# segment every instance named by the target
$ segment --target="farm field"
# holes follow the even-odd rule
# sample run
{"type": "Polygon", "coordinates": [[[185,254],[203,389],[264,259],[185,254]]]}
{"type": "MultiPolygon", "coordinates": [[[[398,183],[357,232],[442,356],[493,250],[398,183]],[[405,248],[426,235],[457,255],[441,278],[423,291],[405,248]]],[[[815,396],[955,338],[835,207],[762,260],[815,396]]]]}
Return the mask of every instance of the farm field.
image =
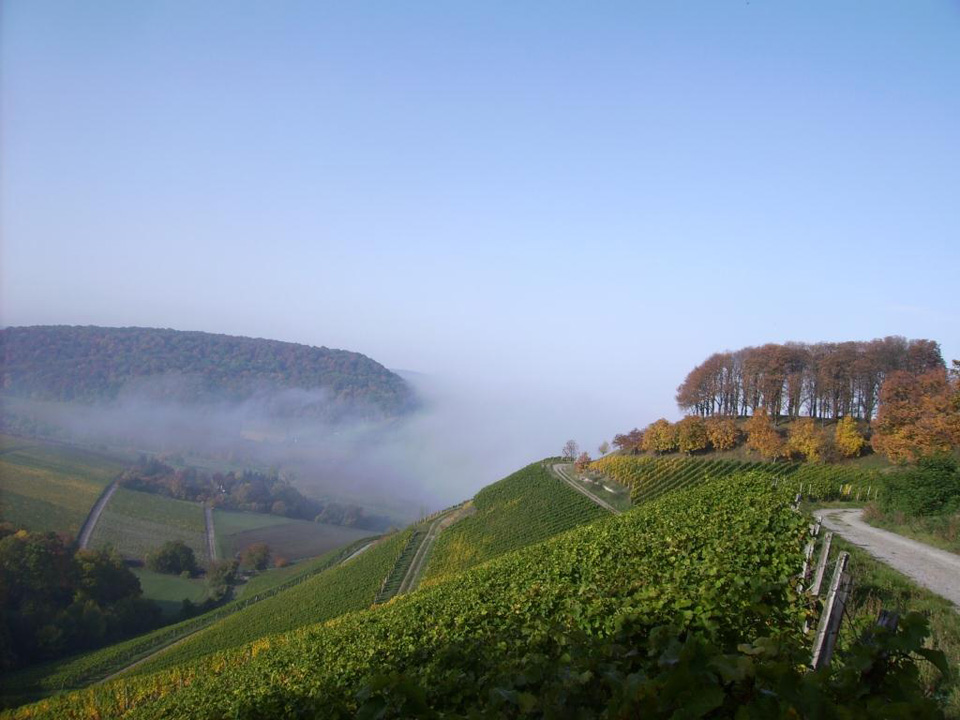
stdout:
{"type": "Polygon", "coordinates": [[[269,545],[275,557],[282,557],[290,561],[316,556],[373,534],[369,531],[352,528],[306,521],[265,514],[228,511],[216,509],[213,514],[218,548],[221,558],[228,558],[254,543],[265,543],[269,545]]]}
{"type": "Polygon", "coordinates": [[[156,573],[144,568],[134,568],[133,571],[140,581],[144,597],[152,600],[160,606],[166,618],[170,619],[176,617],[180,611],[183,600],[188,598],[191,602],[199,604],[207,597],[207,588],[203,579],[199,578],[188,579],[178,576],[156,573]]]}
{"type": "MultiPolygon", "coordinates": [[[[236,612],[191,637],[181,644],[133,669],[132,674],[148,673],[251,642],[270,634],[284,632],[308,625],[329,620],[349,612],[368,608],[373,604],[377,593],[408,540],[411,532],[405,531],[389,537],[348,563],[324,571],[291,588],[236,612]]],[[[243,597],[248,600],[252,595],[247,591],[243,597]]]]}
{"type": "Polygon", "coordinates": [[[0,517],[18,527],[34,531],[57,531],[76,536],[93,505],[102,492],[123,469],[124,463],[107,455],[74,447],[0,435],[0,517]]]}
{"type": "Polygon", "coordinates": [[[209,563],[206,546],[204,515],[200,504],[177,500],[154,494],[119,488],[103,512],[91,538],[90,547],[95,548],[113,546],[126,558],[142,560],[147,552],[170,540],[180,540],[192,548],[199,564],[205,566],[209,563]]]}
{"type": "Polygon", "coordinates": [[[606,511],[555,477],[540,463],[534,463],[500,481],[481,490],[474,498],[475,513],[444,530],[437,539],[423,576],[423,585],[428,585],[447,575],[461,571],[502,554],[546,539],[561,532],[608,515],[606,511]]]}

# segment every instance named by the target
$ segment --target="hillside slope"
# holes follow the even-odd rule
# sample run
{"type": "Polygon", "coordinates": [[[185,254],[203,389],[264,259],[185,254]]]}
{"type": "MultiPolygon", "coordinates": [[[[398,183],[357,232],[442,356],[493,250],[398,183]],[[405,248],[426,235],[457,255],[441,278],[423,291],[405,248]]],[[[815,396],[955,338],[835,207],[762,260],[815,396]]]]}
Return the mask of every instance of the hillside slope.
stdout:
{"type": "Polygon", "coordinates": [[[541,541],[585,523],[590,522],[607,515],[604,510],[551,475],[542,463],[535,463],[479,491],[473,500],[474,514],[461,520],[441,533],[435,544],[422,581],[427,586],[440,578],[469,568],[503,554],[541,541]]]}
{"type": "Polygon", "coordinates": [[[378,363],[359,353],[270,340],[166,329],[53,326],[11,327],[0,330],[0,387],[4,395],[35,400],[90,403],[115,400],[123,393],[136,393],[149,399],[189,403],[246,401],[261,393],[274,394],[269,407],[273,412],[320,415],[336,410],[365,414],[401,415],[414,404],[413,392],[404,380],[378,363]],[[319,391],[315,397],[275,394],[287,390],[319,391]]]}
{"type": "Polygon", "coordinates": [[[169,651],[160,654],[134,669],[135,674],[145,674],[249,643],[264,637],[335,618],[345,613],[370,607],[381,585],[407,541],[410,532],[401,532],[384,540],[347,564],[329,569],[290,589],[243,609],[204,629],[169,651]]]}
{"type": "MultiPolygon", "coordinates": [[[[459,713],[475,708],[512,717],[527,709],[566,703],[576,706],[609,702],[616,689],[605,681],[590,682],[595,674],[569,654],[611,636],[624,646],[651,650],[622,656],[620,663],[637,665],[647,691],[664,703],[689,701],[686,693],[672,691],[656,676],[669,673],[677,664],[660,662],[662,654],[681,653],[676,632],[685,627],[707,642],[736,653],[737,646],[774,633],[786,640],[798,630],[799,617],[789,581],[800,565],[806,524],[766,482],[743,479],[705,485],[603,520],[496,559],[382,606],[282,636],[264,638],[253,645],[157,675],[121,681],[20,710],[18,717],[113,717],[132,711],[131,717],[212,717],[351,716],[359,710],[392,709],[388,716],[408,716],[425,707],[459,713]]],[[[699,674],[696,683],[709,683],[711,702],[724,703],[723,684],[713,675],[699,674]]],[[[603,671],[612,678],[615,664],[603,671]]]]}

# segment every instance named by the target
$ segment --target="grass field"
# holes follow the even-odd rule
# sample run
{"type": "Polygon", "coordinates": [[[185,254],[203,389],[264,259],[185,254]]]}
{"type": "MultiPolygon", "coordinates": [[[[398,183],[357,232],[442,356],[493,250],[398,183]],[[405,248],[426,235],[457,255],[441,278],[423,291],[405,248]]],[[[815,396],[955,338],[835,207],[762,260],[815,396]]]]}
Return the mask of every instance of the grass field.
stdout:
{"type": "Polygon", "coordinates": [[[76,536],[90,510],[103,490],[123,469],[123,462],[103,454],[69,446],[0,435],[0,516],[18,527],[34,531],[57,531],[76,536]]]}
{"type": "Polygon", "coordinates": [[[199,504],[176,500],[153,494],[119,488],[101,516],[92,536],[90,546],[94,548],[113,546],[126,558],[143,559],[147,552],[170,540],[181,540],[193,549],[199,564],[206,565],[209,561],[206,549],[205,527],[203,509],[199,504]]]}
{"type": "Polygon", "coordinates": [[[214,519],[218,548],[221,558],[228,558],[251,544],[262,542],[269,545],[275,557],[283,557],[290,561],[317,556],[371,534],[367,531],[264,514],[214,510],[214,519]]]}
{"type": "Polygon", "coordinates": [[[179,576],[161,574],[153,572],[144,568],[137,568],[133,571],[140,581],[144,597],[155,601],[161,608],[167,618],[175,617],[179,614],[184,598],[196,603],[201,603],[207,597],[207,588],[203,579],[186,579],[179,576]]]}

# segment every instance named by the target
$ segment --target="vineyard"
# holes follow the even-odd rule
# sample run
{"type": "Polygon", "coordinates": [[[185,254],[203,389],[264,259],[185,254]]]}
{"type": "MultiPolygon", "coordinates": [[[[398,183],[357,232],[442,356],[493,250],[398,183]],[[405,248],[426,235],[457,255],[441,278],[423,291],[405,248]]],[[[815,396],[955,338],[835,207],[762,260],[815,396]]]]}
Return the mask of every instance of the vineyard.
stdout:
{"type": "MultiPolygon", "coordinates": [[[[889,665],[893,684],[865,684],[854,665],[833,674],[803,672],[809,642],[802,633],[803,603],[792,587],[806,542],[807,519],[789,509],[786,493],[755,476],[708,483],[512,553],[380,607],[288,633],[151,676],[130,678],[18,709],[16,718],[187,717],[400,717],[430,713],[514,717],[566,706],[589,718],[604,712],[618,716],[671,717],[703,716],[786,717],[822,716],[823,707],[839,706],[838,718],[872,705],[880,718],[892,695],[911,704],[911,717],[936,717],[936,707],[922,697],[910,663],[889,665]]],[[[856,658],[861,664],[892,647],[880,637],[856,658]]],[[[923,635],[896,640],[900,649],[911,649],[923,635]]]]}
{"type": "Polygon", "coordinates": [[[91,548],[115,547],[125,558],[142,559],[150,551],[171,540],[180,540],[193,549],[198,564],[206,566],[209,562],[206,540],[204,514],[201,505],[158,495],[119,488],[105,508],[89,542],[91,548]]]}
{"type": "Polygon", "coordinates": [[[414,558],[427,536],[427,525],[421,524],[414,528],[400,555],[397,559],[376,595],[374,602],[378,604],[384,603],[395,596],[399,591],[414,558]]]}
{"type": "Polygon", "coordinates": [[[138,637],[78,656],[6,675],[0,681],[0,692],[5,700],[12,701],[18,697],[37,698],[65,688],[79,688],[115,673],[135,662],[230,615],[289,589],[338,564],[367,542],[360,541],[313,560],[256,576],[242,587],[242,597],[201,615],[156,630],[138,637]]]}
{"type": "Polygon", "coordinates": [[[688,488],[712,479],[720,479],[747,472],[753,473],[769,478],[771,482],[796,492],[802,491],[805,498],[816,500],[831,500],[876,494],[882,480],[878,472],[846,466],[805,463],[782,463],[717,460],[684,457],[656,458],[621,455],[611,455],[592,462],[590,471],[601,473],[630,488],[632,501],[637,504],[654,500],[667,493],[688,488]]]}
{"type": "Polygon", "coordinates": [[[474,499],[475,514],[461,520],[439,535],[424,574],[423,584],[428,585],[447,575],[461,571],[500,555],[546,539],[557,534],[607,515],[605,511],[555,477],[540,463],[535,463],[480,491],[474,499]]]}
{"type": "Polygon", "coordinates": [[[64,445],[57,445],[34,441],[26,441],[10,436],[0,436],[0,503],[3,520],[32,531],[56,531],[75,535],[103,490],[123,470],[123,464],[115,459],[96,453],[64,445]]]}

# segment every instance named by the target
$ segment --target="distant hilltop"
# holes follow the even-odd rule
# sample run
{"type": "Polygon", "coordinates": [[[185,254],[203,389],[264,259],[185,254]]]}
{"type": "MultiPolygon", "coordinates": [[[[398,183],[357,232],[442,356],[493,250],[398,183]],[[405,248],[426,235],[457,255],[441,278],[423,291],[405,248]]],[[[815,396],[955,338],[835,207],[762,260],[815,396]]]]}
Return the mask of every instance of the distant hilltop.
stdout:
{"type": "Polygon", "coordinates": [[[0,385],[4,396],[34,400],[92,404],[118,400],[129,394],[148,399],[193,404],[263,400],[275,413],[334,417],[342,415],[397,417],[416,405],[412,388],[399,376],[361,353],[285,342],[192,331],[131,327],[117,328],[90,326],[33,326],[0,329],[0,385]]]}

